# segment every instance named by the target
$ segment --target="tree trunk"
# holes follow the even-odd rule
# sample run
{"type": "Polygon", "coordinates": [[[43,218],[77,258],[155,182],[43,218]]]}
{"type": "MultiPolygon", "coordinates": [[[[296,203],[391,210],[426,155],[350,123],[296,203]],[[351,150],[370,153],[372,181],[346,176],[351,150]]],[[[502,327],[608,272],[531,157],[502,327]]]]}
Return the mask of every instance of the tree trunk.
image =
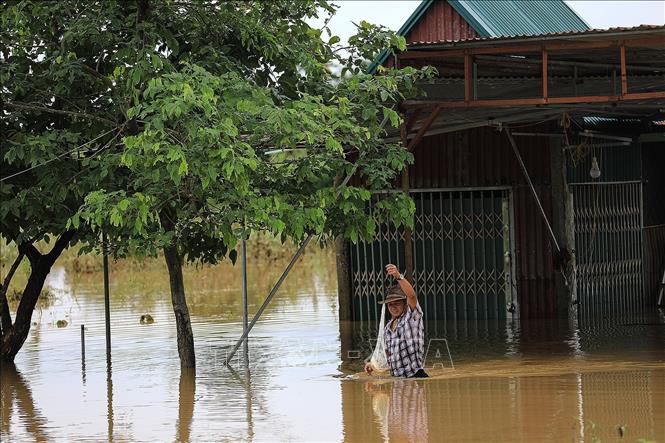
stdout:
{"type": "Polygon", "coordinates": [[[3,329],[2,343],[0,345],[0,357],[3,361],[12,362],[27,338],[31,325],[31,321],[32,315],[47,276],[51,268],[42,257],[35,263],[31,263],[32,267],[28,281],[22,295],[14,323],[8,330],[3,329]]]}
{"type": "Polygon", "coordinates": [[[6,295],[13,276],[15,272],[18,268],[24,256],[24,252],[20,252],[11,266],[7,275],[6,276],[0,289],[0,339],[2,336],[4,331],[10,331],[13,325],[6,295]]]}
{"type": "Polygon", "coordinates": [[[195,368],[195,362],[194,342],[189,313],[186,301],[182,269],[182,260],[175,246],[172,246],[164,248],[164,254],[169,274],[172,304],[175,316],[177,332],[177,341],[178,351],[181,363],[181,368],[195,368]]]}
{"type": "Polygon", "coordinates": [[[65,231],[58,239],[50,252],[44,256],[31,244],[24,244],[19,246],[19,253],[28,257],[31,267],[31,272],[27,283],[23,291],[14,322],[10,327],[3,326],[0,344],[0,360],[11,363],[22,347],[30,331],[32,315],[44,285],[45,280],[56,260],[67,246],[75,234],[75,231],[65,231]]]}

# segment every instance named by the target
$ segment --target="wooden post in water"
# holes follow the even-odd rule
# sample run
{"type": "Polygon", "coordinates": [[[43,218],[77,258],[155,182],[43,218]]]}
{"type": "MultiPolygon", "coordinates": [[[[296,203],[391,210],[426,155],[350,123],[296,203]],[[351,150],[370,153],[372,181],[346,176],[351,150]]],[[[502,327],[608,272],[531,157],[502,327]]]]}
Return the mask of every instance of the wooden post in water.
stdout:
{"type": "Polygon", "coordinates": [[[107,235],[103,233],[103,271],[104,293],[105,319],[106,347],[106,353],[107,365],[110,365],[111,361],[111,343],[110,320],[110,306],[109,283],[108,245],[107,235]]]}

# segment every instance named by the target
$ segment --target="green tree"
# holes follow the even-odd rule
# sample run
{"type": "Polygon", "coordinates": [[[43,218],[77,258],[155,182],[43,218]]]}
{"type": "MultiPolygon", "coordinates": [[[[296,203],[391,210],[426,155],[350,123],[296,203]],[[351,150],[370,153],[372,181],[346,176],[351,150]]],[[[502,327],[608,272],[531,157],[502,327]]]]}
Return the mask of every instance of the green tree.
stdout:
{"type": "MultiPolygon", "coordinates": [[[[60,132],[78,143],[98,137],[103,143],[73,159],[58,158],[56,162],[82,168],[70,176],[87,177],[84,187],[59,174],[66,190],[77,188],[72,207],[84,200],[78,211],[58,214],[58,228],[43,229],[50,217],[38,213],[40,232],[76,232],[93,247],[101,229],[108,235],[114,255],[163,253],[169,273],[181,366],[195,367],[194,347],[181,270],[186,260],[213,263],[227,256],[234,260],[237,240],[259,230],[297,241],[312,233],[323,239],[342,233],[353,241],[373,234],[374,221],[365,214],[372,189],[386,189],[412,156],[399,145],[379,142],[385,132],[381,119],[395,127],[402,121],[391,105],[417,92],[416,83],[430,74],[430,70],[390,70],[374,76],[361,73],[369,58],[385,47],[404,48],[403,38],[363,22],[351,49],[341,56],[337,37],[323,38],[327,30],[313,29],[306,21],[319,13],[333,14],[333,8],[324,0],[233,2],[139,0],[135,2],[19,2],[3,8],[3,23],[9,26],[4,78],[10,85],[3,98],[11,118],[12,141],[2,160],[18,170],[37,160],[17,158],[28,134],[44,138],[56,128],[36,125],[36,116],[56,123],[60,132]],[[361,186],[335,187],[336,179],[354,170],[361,186]],[[343,68],[340,76],[332,66],[343,68]]],[[[379,203],[380,215],[398,224],[410,221],[414,204],[398,193],[379,203]]],[[[24,218],[30,209],[12,195],[23,186],[34,188],[33,183],[19,184],[10,178],[2,181],[3,193],[24,218]]],[[[41,161],[62,152],[52,142],[44,141],[40,149],[41,161]]]]}

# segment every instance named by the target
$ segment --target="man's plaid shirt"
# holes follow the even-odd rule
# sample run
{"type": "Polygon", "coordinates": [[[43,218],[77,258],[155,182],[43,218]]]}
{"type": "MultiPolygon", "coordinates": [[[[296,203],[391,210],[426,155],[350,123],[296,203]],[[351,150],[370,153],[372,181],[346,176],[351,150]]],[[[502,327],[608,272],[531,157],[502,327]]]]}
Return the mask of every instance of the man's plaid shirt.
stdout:
{"type": "Polygon", "coordinates": [[[398,318],[396,327],[394,331],[390,328],[392,320],[385,326],[384,335],[387,358],[388,363],[392,376],[403,377],[412,377],[419,369],[423,368],[424,354],[424,334],[423,313],[419,303],[414,310],[407,304],[404,313],[398,318]]]}

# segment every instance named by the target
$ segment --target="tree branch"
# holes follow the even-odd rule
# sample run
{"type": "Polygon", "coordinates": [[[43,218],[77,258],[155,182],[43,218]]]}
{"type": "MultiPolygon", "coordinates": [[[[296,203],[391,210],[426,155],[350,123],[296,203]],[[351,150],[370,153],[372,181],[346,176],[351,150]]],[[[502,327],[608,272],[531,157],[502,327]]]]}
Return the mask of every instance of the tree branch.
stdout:
{"type": "Polygon", "coordinates": [[[70,241],[75,237],[76,231],[74,230],[69,230],[61,234],[51,250],[46,256],[50,262],[51,266],[61,254],[64,249],[66,248],[70,241]]]}
{"type": "Polygon", "coordinates": [[[40,112],[62,115],[101,122],[113,127],[117,127],[118,123],[112,120],[102,117],[86,113],[82,113],[51,108],[13,101],[4,102],[6,107],[25,110],[29,111],[40,112]]]}
{"type": "Polygon", "coordinates": [[[36,247],[30,242],[28,243],[22,243],[18,245],[19,253],[24,254],[28,258],[30,262],[32,267],[36,266],[37,262],[41,259],[42,255],[36,247]]]}
{"type": "Polygon", "coordinates": [[[9,311],[8,302],[6,296],[9,286],[14,274],[21,262],[24,256],[24,252],[20,252],[11,266],[0,288],[0,325],[3,334],[10,330],[12,326],[12,322],[11,315],[9,311]]]}
{"type": "Polygon", "coordinates": [[[109,86],[113,86],[113,82],[111,80],[100,73],[95,69],[88,65],[84,63],[80,64],[84,71],[94,77],[102,81],[105,85],[109,86]]]}

